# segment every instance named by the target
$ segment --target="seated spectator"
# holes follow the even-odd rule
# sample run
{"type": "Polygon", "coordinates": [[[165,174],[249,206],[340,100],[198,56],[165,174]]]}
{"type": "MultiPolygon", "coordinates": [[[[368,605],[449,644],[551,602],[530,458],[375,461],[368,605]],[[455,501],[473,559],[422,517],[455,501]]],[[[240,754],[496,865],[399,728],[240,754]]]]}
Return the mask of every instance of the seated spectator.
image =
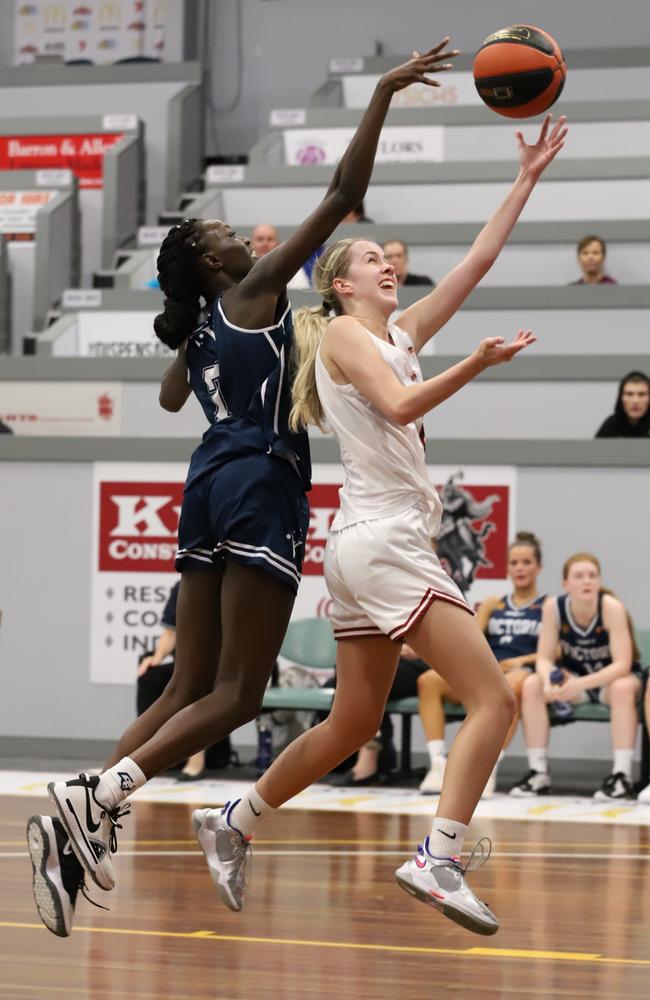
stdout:
{"type": "MultiPolygon", "coordinates": [[[[650,683],[647,684],[644,702],[644,718],[645,726],[650,734],[650,683]]],[[[637,800],[646,805],[650,804],[650,784],[648,784],[638,793],[637,800]]]]}
{"type": "Polygon", "coordinates": [[[641,372],[637,371],[632,371],[621,380],[614,412],[602,424],[596,434],[596,438],[635,437],[650,438],[650,378],[641,372]]]}
{"type": "Polygon", "coordinates": [[[371,223],[374,221],[366,215],[364,202],[362,201],[343,218],[342,223],[371,223]]]}
{"type": "MultiPolygon", "coordinates": [[[[258,224],[254,229],[251,235],[251,246],[258,258],[263,256],[280,245],[279,235],[275,226],[268,224],[258,224]]],[[[311,272],[314,262],[310,259],[294,276],[288,284],[287,288],[296,290],[309,289],[311,285],[311,272]]]]}
{"type": "Polygon", "coordinates": [[[399,286],[407,285],[434,286],[434,282],[427,276],[414,274],[409,272],[409,263],[408,248],[404,242],[400,240],[393,240],[383,243],[383,249],[385,258],[394,268],[397,281],[399,286]]]}
{"type": "Polygon", "coordinates": [[[579,280],[570,283],[571,285],[600,284],[617,284],[616,280],[603,271],[606,254],[606,245],[604,240],[598,236],[588,235],[581,240],[577,247],[578,262],[583,275],[579,280]]]}
{"type": "Polygon", "coordinates": [[[567,560],[563,568],[564,594],[546,598],[543,606],[536,669],[523,683],[521,712],[530,770],[509,793],[520,798],[549,794],[551,787],[547,754],[549,739],[549,706],[558,720],[570,721],[572,706],[587,702],[606,705],[610,708],[613,749],[613,769],[593,798],[604,801],[632,799],[632,765],[638,722],[636,703],[641,689],[641,672],[631,622],[621,601],[602,587],[600,563],[591,553],[576,553],[567,560]],[[558,644],[560,648],[559,662],[555,663],[558,644]]]}
{"type": "MultiPolygon", "coordinates": [[[[177,581],[172,588],[161,617],[161,623],[163,630],[153,653],[143,657],[138,665],[137,684],[137,715],[141,715],[159,698],[170,679],[174,670],[173,656],[176,644],[176,607],[180,581],[177,581]]],[[[217,768],[226,766],[230,763],[232,755],[230,739],[226,738],[207,750],[199,752],[188,759],[178,776],[178,780],[187,781],[197,780],[203,776],[207,767],[217,768]]]]}
{"type": "MultiPolygon", "coordinates": [[[[535,667],[537,644],[541,623],[541,612],[545,596],[539,594],[537,580],[542,567],[541,545],[535,535],[521,530],[508,550],[508,574],[513,584],[513,591],[510,595],[490,597],[480,604],[477,615],[478,621],[516,697],[520,708],[522,686],[535,667]]],[[[445,724],[444,701],[461,704],[443,678],[435,670],[428,670],[418,678],[419,710],[430,756],[430,768],[420,786],[422,794],[437,794],[441,791],[446,765],[445,724]]],[[[484,790],[483,797],[491,797],[496,784],[497,763],[484,790]]],[[[518,714],[514,719],[503,746],[508,746],[514,735],[518,721],[518,714]]]]}

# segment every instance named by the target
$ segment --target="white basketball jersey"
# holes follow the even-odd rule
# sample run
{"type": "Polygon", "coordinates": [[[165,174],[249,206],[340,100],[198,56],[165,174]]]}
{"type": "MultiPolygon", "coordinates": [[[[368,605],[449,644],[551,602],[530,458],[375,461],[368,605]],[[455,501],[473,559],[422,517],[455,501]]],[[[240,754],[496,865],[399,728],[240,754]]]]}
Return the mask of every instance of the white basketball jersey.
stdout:
{"type": "MultiPolygon", "coordinates": [[[[396,515],[420,504],[426,512],[431,538],[436,535],[439,527],[442,505],[427,472],[425,461],[422,421],[418,420],[403,426],[385,416],[350,383],[341,386],[334,382],[321,358],[319,349],[316,356],[315,374],[318,393],[328,427],[338,440],[345,473],[345,482],[340,491],[340,509],[330,529],[335,531],[361,521],[396,515]]],[[[385,342],[366,330],[375,347],[403,385],[409,386],[422,380],[420,365],[410,337],[400,328],[391,324],[388,329],[393,343],[385,342]]]]}

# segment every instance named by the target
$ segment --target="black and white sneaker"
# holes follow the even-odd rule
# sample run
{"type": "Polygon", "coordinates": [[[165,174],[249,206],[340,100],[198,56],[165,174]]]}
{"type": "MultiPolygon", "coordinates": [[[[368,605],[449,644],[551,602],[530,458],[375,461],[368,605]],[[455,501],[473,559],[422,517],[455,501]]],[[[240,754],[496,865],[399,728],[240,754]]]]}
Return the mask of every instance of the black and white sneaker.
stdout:
{"type": "Polygon", "coordinates": [[[606,777],[600,789],[595,792],[593,798],[598,801],[609,801],[630,800],[635,798],[632,785],[630,781],[624,773],[623,772],[613,773],[606,777]]]}
{"type": "Polygon", "coordinates": [[[551,790],[550,775],[545,772],[539,772],[531,769],[518,783],[511,788],[509,794],[514,797],[535,797],[549,794],[551,790]]]}
{"type": "Polygon", "coordinates": [[[96,790],[100,780],[100,776],[81,773],[78,778],[65,782],[53,782],[48,785],[48,793],[57,810],[59,816],[77,858],[85,870],[101,889],[110,890],[114,888],[115,880],[111,857],[117,850],[117,829],[123,828],[117,820],[130,812],[130,806],[108,810],[96,797],[96,790]]]}
{"type": "Polygon", "coordinates": [[[66,938],[71,932],[77,895],[79,891],[94,905],[98,905],[86,894],[84,872],[70,845],[70,840],[60,820],[55,817],[35,815],[27,823],[27,844],[33,870],[33,894],[38,913],[45,926],[54,934],[66,938]]]}

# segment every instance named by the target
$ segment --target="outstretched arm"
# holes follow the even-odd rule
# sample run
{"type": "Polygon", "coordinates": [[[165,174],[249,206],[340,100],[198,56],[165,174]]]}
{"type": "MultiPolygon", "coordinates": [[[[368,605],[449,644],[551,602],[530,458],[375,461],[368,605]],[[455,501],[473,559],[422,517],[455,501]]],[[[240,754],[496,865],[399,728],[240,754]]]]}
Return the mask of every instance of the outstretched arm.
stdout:
{"type": "Polygon", "coordinates": [[[506,344],[503,338],[497,337],[485,339],[471,355],[439,375],[420,383],[403,385],[380,355],[367,334],[353,317],[343,316],[331,321],[323,338],[323,360],[331,362],[338,373],[357,388],[359,392],[387,417],[402,425],[408,424],[438,406],[488,367],[511,360],[520,351],[537,340],[530,332],[520,331],[512,343],[506,344]]]}
{"type": "MultiPolygon", "coordinates": [[[[356,132],[337,169],[329,189],[323,201],[286,242],[262,258],[238,286],[238,295],[251,297],[266,293],[277,296],[312,253],[324,243],[349,211],[356,207],[365,195],[372,171],[379,137],[393,94],[415,82],[423,83],[429,86],[439,86],[437,81],[429,79],[425,74],[443,71],[452,67],[444,61],[454,56],[457,52],[445,50],[449,38],[445,39],[424,55],[415,54],[412,59],[381,77],[356,132]]],[[[229,300],[233,300],[235,290],[229,290],[229,300]]]]}
{"type": "Polygon", "coordinates": [[[467,255],[438,285],[432,292],[407,309],[399,318],[398,325],[409,333],[417,352],[454,315],[469,294],[494,264],[543,171],[563,147],[566,134],[565,118],[561,117],[549,134],[552,116],[548,115],[542,127],[537,143],[527,146],[521,132],[515,132],[519,150],[520,170],[511,190],[502,204],[478,235],[467,255]]]}

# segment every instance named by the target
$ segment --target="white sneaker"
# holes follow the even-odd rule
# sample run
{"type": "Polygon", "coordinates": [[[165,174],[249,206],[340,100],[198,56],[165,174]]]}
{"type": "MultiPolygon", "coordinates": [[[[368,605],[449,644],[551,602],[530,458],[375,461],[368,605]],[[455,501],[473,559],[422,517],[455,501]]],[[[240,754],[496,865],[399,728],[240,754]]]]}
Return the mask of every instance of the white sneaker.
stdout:
{"type": "Polygon", "coordinates": [[[395,877],[402,888],[421,901],[437,909],[446,917],[472,932],[483,935],[493,935],[499,928],[498,920],[486,904],[476,897],[465,881],[465,872],[477,869],[488,860],[491,850],[491,844],[487,838],[482,838],[473,850],[467,865],[462,867],[458,858],[436,858],[429,853],[429,836],[423,845],[418,845],[418,853],[400,867],[395,873],[395,877]],[[473,864],[474,853],[480,844],[482,854],[478,863],[473,864]],[[483,846],[484,840],[489,845],[487,849],[483,846]]]}
{"type": "Polygon", "coordinates": [[[227,907],[234,911],[240,911],[243,907],[246,884],[245,877],[247,857],[250,851],[250,840],[246,838],[235,828],[231,826],[229,821],[233,810],[240,800],[226,804],[221,812],[213,809],[195,810],[192,815],[193,828],[199,844],[208,864],[212,879],[227,907]]]}
{"type": "Polygon", "coordinates": [[[634,794],[632,784],[625,774],[621,772],[617,772],[609,775],[604,781],[600,789],[594,793],[593,798],[597,801],[606,801],[629,800],[634,799],[634,794]]]}
{"type": "Polygon", "coordinates": [[[420,793],[426,795],[438,794],[441,792],[446,768],[447,758],[443,755],[435,755],[431,767],[425,776],[419,787],[420,793]]]}
{"type": "Polygon", "coordinates": [[[493,797],[496,787],[496,783],[498,767],[497,763],[491,772],[481,796],[482,799],[489,799],[493,797]]]}
{"type": "Polygon", "coordinates": [[[115,885],[115,877],[110,855],[117,851],[117,829],[123,828],[117,820],[130,812],[130,805],[109,810],[94,796],[101,777],[82,773],[77,778],[66,782],[53,782],[48,785],[48,793],[57,810],[61,822],[70,839],[70,844],[81,865],[99,887],[110,891],[115,885]]]}
{"type": "Polygon", "coordinates": [[[637,801],[644,804],[650,804],[650,783],[638,793],[637,797],[637,801]]]}
{"type": "Polygon", "coordinates": [[[550,775],[545,772],[538,772],[531,769],[509,792],[510,796],[529,798],[549,794],[551,790],[550,775]]]}

